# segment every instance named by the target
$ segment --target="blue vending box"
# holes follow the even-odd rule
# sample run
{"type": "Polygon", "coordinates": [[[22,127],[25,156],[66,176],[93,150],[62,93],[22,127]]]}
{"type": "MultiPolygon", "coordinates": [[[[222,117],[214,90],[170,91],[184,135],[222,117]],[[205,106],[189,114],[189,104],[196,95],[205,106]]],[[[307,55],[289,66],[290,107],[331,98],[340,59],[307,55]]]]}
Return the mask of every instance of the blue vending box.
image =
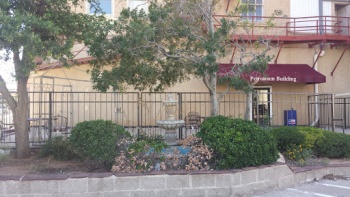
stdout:
{"type": "Polygon", "coordinates": [[[290,109],[292,110],[284,110],[284,126],[297,126],[297,115],[296,110],[290,109]]]}

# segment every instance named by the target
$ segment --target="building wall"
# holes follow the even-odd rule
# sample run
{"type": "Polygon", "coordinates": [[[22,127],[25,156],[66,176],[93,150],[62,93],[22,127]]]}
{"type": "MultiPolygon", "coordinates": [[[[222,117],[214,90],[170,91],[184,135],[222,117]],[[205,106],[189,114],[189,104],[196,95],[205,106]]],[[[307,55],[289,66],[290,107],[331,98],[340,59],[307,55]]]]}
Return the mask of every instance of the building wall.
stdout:
{"type": "MultiPolygon", "coordinates": [[[[258,83],[255,87],[270,87],[272,93],[300,93],[305,95],[315,93],[315,87],[318,87],[318,93],[350,93],[350,79],[349,75],[350,71],[350,52],[348,49],[340,61],[340,57],[343,52],[344,48],[335,48],[331,49],[329,45],[326,45],[325,54],[317,61],[317,68],[319,72],[326,76],[326,83],[316,85],[300,83],[258,83]],[[335,66],[339,60],[338,67],[335,66]],[[335,69],[333,75],[330,74],[335,69]]],[[[87,63],[79,66],[74,66],[70,68],[58,68],[52,67],[32,74],[29,83],[30,91],[94,91],[92,87],[93,85],[90,80],[90,75],[86,72],[91,68],[87,63]]],[[[277,63],[282,64],[307,64],[311,67],[314,63],[315,55],[320,51],[318,44],[312,48],[308,48],[308,44],[284,44],[277,59],[277,63]]],[[[284,99],[287,101],[283,104],[272,104],[270,113],[273,122],[283,122],[283,110],[296,109],[301,117],[305,117],[307,113],[305,104],[296,104],[300,98],[296,98],[288,102],[290,98],[277,95],[272,95],[272,100],[284,99]]],[[[167,88],[165,92],[209,92],[201,79],[192,77],[191,80],[167,88]]],[[[291,1],[285,0],[264,0],[264,5],[263,12],[265,16],[270,16],[277,9],[283,10],[285,15],[291,16],[291,1]]],[[[237,4],[238,0],[231,0],[227,11],[226,9],[228,1],[220,1],[215,12],[216,14],[229,13],[237,4]]],[[[89,106],[84,105],[78,109],[87,117],[93,117],[95,111],[89,106]]],[[[122,7],[127,7],[127,0],[116,0],[114,4],[115,8],[115,18],[122,7]]],[[[228,55],[220,61],[223,63],[229,63],[233,49],[228,49],[228,55]]],[[[276,58],[278,53],[279,48],[274,48],[268,53],[276,58]]],[[[244,105],[240,105],[234,109],[239,113],[244,112],[244,105]]],[[[82,51],[78,57],[81,58],[86,57],[86,51],[82,51]]],[[[137,92],[131,86],[124,92],[137,92]]],[[[85,46],[77,45],[74,50],[79,51],[85,46]]],[[[218,86],[218,92],[226,90],[224,86],[218,86]]],[[[307,119],[302,119],[299,123],[307,125],[307,119]]],[[[86,6],[81,7],[80,12],[86,13],[86,6]]],[[[335,7],[332,3],[332,13],[335,13],[335,7]]],[[[106,109],[102,108],[97,110],[104,111],[110,111],[106,109]]],[[[97,98],[84,98],[92,101],[97,98]]],[[[342,8],[341,13],[345,9],[349,8],[342,8]]],[[[235,93],[235,90],[230,91],[235,93]]],[[[273,64],[274,58],[271,62],[273,64]]]]}
{"type": "MultiPolygon", "coordinates": [[[[350,17],[350,5],[344,5],[336,11],[336,15],[340,17],[350,17]]],[[[349,35],[349,31],[350,31],[348,28],[341,28],[341,32],[340,33],[344,35],[349,35]]]]}
{"type": "Polygon", "coordinates": [[[328,51],[327,49],[325,54],[321,59],[320,57],[319,69],[326,77],[327,78],[327,82],[323,84],[320,84],[320,92],[344,93],[349,93],[350,91],[350,85],[349,87],[350,81],[350,64],[349,66],[350,58],[350,52],[348,49],[343,56],[341,60],[340,57],[343,51],[343,49],[338,50],[334,49],[329,49],[328,51]],[[337,62],[340,58],[340,63],[336,66],[337,62]],[[333,76],[330,74],[334,70],[333,76]]]}
{"type": "MultiPolygon", "coordinates": [[[[275,10],[283,10],[284,14],[288,16],[290,15],[289,9],[290,10],[289,0],[263,0],[263,15],[266,16],[272,16],[275,10]],[[276,8],[276,5],[278,5],[278,8],[276,8]]],[[[234,11],[235,8],[240,0],[224,0],[225,1],[220,1],[219,5],[217,8],[215,13],[218,14],[228,13],[234,11]],[[228,1],[229,1],[229,6],[227,12],[226,11],[228,1]]]]}
{"type": "Polygon", "coordinates": [[[340,6],[340,8],[336,10],[336,12],[337,16],[344,17],[349,17],[350,15],[350,5],[344,4],[344,2],[342,3],[335,4],[340,6]]]}

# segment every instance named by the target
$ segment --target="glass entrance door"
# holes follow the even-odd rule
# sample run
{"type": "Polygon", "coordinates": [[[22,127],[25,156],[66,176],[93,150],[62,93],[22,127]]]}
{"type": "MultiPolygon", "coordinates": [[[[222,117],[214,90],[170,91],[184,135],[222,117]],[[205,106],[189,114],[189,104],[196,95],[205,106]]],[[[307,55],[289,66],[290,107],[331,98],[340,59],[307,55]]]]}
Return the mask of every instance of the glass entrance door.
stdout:
{"type": "Polygon", "coordinates": [[[253,113],[253,121],[262,126],[269,126],[270,124],[270,98],[270,88],[254,88],[253,100],[252,105],[253,103],[252,111],[253,109],[252,115],[253,113]]]}

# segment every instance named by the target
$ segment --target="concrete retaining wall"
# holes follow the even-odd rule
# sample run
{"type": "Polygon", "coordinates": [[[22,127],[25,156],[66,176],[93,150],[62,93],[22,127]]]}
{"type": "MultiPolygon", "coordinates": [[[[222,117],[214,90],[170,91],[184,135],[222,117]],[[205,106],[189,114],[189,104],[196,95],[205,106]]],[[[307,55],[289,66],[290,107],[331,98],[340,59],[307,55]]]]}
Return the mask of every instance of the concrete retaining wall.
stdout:
{"type": "Polygon", "coordinates": [[[276,165],[246,168],[240,170],[197,172],[165,172],[159,171],[148,174],[117,174],[107,173],[85,174],[68,174],[46,175],[6,176],[0,176],[0,197],[37,197],[50,196],[61,197],[65,196],[76,197],[93,197],[97,196],[110,197],[115,196],[128,197],[140,196],[144,197],[198,196],[248,196],[266,191],[284,188],[320,179],[328,174],[340,175],[350,177],[350,166],[317,166],[305,168],[300,168],[292,170],[285,164],[274,164],[276,165]]]}

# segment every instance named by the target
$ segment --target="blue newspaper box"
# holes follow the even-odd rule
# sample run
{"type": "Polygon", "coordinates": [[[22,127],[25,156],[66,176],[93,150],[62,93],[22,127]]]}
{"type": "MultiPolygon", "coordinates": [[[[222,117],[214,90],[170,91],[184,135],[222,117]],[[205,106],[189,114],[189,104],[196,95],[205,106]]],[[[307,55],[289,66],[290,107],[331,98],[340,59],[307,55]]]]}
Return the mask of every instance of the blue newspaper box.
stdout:
{"type": "Polygon", "coordinates": [[[297,126],[297,115],[296,110],[290,109],[292,110],[284,110],[284,126],[297,126]]]}

